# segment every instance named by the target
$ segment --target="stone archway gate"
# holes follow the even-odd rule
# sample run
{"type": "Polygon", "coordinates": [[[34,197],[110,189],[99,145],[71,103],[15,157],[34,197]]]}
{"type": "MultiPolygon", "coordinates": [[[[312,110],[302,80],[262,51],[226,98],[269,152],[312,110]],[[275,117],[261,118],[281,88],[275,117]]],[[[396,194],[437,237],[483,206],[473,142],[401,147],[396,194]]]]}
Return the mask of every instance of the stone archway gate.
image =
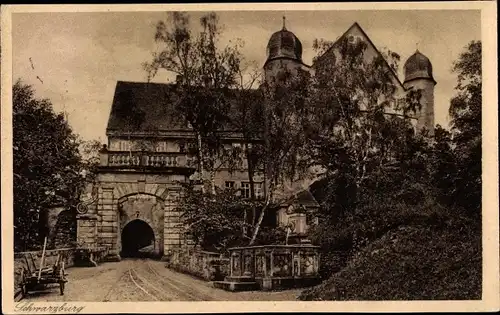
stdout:
{"type": "Polygon", "coordinates": [[[82,197],[82,203],[78,206],[77,225],[77,237],[79,246],[92,248],[106,246],[109,250],[108,260],[120,260],[121,242],[121,234],[125,225],[133,219],[140,219],[146,222],[153,228],[155,235],[155,247],[159,250],[159,254],[164,255],[168,253],[169,249],[178,248],[186,244],[180,226],[180,212],[176,211],[176,207],[182,195],[182,189],[180,182],[187,181],[187,175],[171,174],[150,174],[142,172],[119,171],[115,172],[105,170],[99,172],[96,181],[88,186],[82,197]],[[142,207],[134,207],[134,202],[129,201],[140,199],[140,195],[153,200],[154,208],[142,207]]]}

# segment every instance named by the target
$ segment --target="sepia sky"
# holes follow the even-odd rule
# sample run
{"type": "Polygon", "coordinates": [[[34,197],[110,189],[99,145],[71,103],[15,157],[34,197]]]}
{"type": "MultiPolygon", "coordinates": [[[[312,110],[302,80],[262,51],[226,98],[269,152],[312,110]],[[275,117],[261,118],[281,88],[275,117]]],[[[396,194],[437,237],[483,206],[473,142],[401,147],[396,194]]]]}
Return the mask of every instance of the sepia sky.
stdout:
{"type": "MultiPolygon", "coordinates": [[[[35,87],[37,97],[51,99],[56,112],[66,111],[71,127],[84,139],[99,139],[106,142],[105,130],[117,80],[146,82],[146,74],[140,64],[151,60],[151,53],[158,48],[154,41],[155,23],[166,18],[166,12],[103,12],[99,13],[14,13],[12,19],[13,81],[19,78],[35,87]]],[[[282,15],[286,16],[288,30],[293,31],[303,44],[303,59],[306,64],[310,64],[314,55],[312,44],[314,39],[335,40],[357,21],[378,48],[386,47],[401,55],[400,77],[403,81],[402,67],[407,58],[414,53],[417,48],[432,61],[436,83],[435,92],[435,123],[447,126],[449,100],[455,94],[456,75],[451,72],[451,65],[470,40],[481,40],[480,11],[395,10],[391,11],[358,11],[246,11],[218,12],[224,30],[222,43],[239,38],[245,43],[242,52],[248,61],[254,61],[259,68],[264,64],[266,56],[266,45],[272,33],[281,29],[282,15]]],[[[167,82],[172,76],[160,72],[154,82],[167,82]]],[[[197,24],[201,13],[190,12],[193,24],[197,24]]]]}

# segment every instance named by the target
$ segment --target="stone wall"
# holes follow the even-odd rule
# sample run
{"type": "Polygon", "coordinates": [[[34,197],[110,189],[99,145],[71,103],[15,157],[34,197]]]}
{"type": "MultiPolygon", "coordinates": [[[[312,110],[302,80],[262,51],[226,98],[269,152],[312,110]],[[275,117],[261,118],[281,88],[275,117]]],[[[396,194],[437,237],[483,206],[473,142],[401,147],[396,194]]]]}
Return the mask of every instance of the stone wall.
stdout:
{"type": "Polygon", "coordinates": [[[172,249],[167,259],[167,267],[177,271],[195,276],[203,279],[209,281],[223,280],[229,274],[229,259],[221,256],[219,253],[209,252],[192,249],[172,249]]]}
{"type": "Polygon", "coordinates": [[[55,225],[51,234],[52,238],[48,248],[58,248],[75,247],[76,245],[77,226],[76,217],[74,210],[64,210],[59,213],[55,225]]]}
{"type": "Polygon", "coordinates": [[[48,239],[48,245],[47,243],[48,248],[54,248],[55,246],[56,234],[56,226],[59,220],[59,214],[66,210],[64,206],[57,206],[48,209],[47,217],[47,223],[49,232],[48,239]]]}

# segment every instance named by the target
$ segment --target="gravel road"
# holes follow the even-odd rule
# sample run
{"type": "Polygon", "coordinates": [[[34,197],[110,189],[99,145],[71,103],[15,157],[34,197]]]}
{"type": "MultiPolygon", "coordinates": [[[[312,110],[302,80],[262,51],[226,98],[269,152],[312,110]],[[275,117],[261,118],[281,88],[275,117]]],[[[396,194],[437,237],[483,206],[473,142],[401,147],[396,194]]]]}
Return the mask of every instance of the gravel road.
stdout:
{"type": "Polygon", "coordinates": [[[212,283],[200,280],[184,274],[165,268],[165,263],[160,261],[141,259],[125,259],[121,261],[105,263],[93,268],[70,268],[66,270],[68,274],[65,292],[63,296],[59,295],[59,290],[58,286],[37,292],[30,292],[26,299],[33,302],[60,301],[100,302],[115,301],[242,301],[263,300],[272,301],[295,300],[301,290],[292,290],[273,292],[252,291],[242,292],[229,292],[212,287],[212,283]]]}

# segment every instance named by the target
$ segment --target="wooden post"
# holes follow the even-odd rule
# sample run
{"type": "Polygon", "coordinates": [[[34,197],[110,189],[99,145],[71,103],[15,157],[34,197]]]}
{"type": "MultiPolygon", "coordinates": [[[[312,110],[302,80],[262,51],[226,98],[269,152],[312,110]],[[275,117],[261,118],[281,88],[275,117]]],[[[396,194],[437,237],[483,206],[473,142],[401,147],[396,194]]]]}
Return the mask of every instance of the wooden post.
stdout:
{"type": "Polygon", "coordinates": [[[59,262],[61,254],[58,254],[56,259],[55,266],[56,267],[60,266],[59,265],[59,262]]]}
{"type": "Polygon", "coordinates": [[[233,275],[234,261],[233,263],[234,258],[233,260],[233,254],[231,251],[230,258],[230,277],[234,276],[233,275]]]}
{"type": "Polygon", "coordinates": [[[298,276],[302,275],[301,274],[301,265],[302,253],[299,249],[298,254],[298,276]]]}
{"type": "Polygon", "coordinates": [[[274,269],[274,260],[273,258],[274,254],[274,250],[271,250],[270,255],[270,272],[269,276],[272,277],[274,273],[273,271],[274,269]]]}
{"type": "Polygon", "coordinates": [[[44,239],[44,244],[42,254],[41,261],[39,269],[38,280],[39,281],[41,277],[41,274],[44,262],[46,246],[47,242],[47,235],[44,239]]]}

